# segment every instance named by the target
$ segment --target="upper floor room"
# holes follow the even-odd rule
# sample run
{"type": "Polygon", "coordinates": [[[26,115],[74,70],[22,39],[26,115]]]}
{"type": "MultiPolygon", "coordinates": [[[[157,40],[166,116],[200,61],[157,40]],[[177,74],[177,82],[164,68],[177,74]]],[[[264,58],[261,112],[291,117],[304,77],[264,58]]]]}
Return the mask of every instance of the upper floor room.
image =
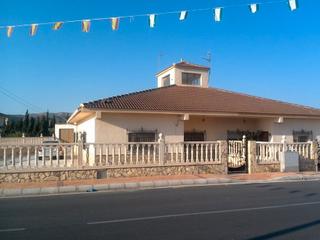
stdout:
{"type": "Polygon", "coordinates": [[[194,64],[192,64],[185,61],[178,62],[180,63],[175,63],[171,66],[166,68],[158,73],[156,74],[157,79],[157,83],[158,87],[162,87],[172,85],[177,85],[202,87],[206,88],[208,87],[209,75],[210,67],[194,64]]]}

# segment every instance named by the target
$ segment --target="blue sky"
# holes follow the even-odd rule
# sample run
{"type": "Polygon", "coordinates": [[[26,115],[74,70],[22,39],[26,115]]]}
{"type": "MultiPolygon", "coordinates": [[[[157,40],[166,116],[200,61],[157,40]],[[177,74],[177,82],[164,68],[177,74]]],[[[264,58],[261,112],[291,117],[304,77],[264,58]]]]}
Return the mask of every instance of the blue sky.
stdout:
{"type": "MultiPolygon", "coordinates": [[[[155,29],[148,28],[148,18],[136,18],[131,23],[128,19],[121,21],[119,30],[115,32],[111,31],[109,22],[93,22],[90,33],[83,33],[79,23],[65,25],[57,32],[52,31],[49,26],[39,27],[37,35],[31,38],[28,34],[29,28],[15,29],[11,38],[7,38],[4,29],[0,29],[0,106],[0,112],[9,113],[24,113],[27,107],[31,113],[48,110],[52,112],[65,111],[72,112],[80,103],[109,96],[156,87],[155,73],[162,68],[182,59],[195,63],[206,64],[202,58],[209,50],[213,54],[213,73],[210,86],[312,106],[320,108],[319,94],[320,84],[320,36],[319,17],[320,1],[312,0],[299,0],[299,10],[291,13],[286,3],[263,5],[257,14],[250,14],[246,6],[224,9],[222,23],[214,23],[211,11],[190,14],[185,22],[179,22],[176,15],[158,16],[155,29]],[[20,103],[14,101],[3,93],[4,89],[19,98],[20,103]]],[[[37,1],[1,0],[0,15],[0,25],[92,18],[210,7],[253,2],[244,0],[222,0],[218,1],[198,0],[157,0],[77,1],[55,0],[37,1]]]]}

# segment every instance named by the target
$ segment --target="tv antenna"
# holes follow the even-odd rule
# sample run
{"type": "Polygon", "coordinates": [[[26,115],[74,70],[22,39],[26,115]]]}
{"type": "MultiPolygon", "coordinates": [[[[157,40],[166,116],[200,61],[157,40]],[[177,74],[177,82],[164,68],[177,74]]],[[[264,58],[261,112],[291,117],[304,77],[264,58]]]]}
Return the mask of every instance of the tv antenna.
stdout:
{"type": "Polygon", "coordinates": [[[161,62],[164,55],[161,51],[158,56],[157,63],[157,71],[160,71],[161,65],[162,63],[161,62]]]}
{"type": "Polygon", "coordinates": [[[208,63],[209,70],[208,75],[209,81],[210,83],[211,77],[212,61],[212,56],[211,51],[208,51],[206,56],[204,57],[200,57],[208,63]]]}

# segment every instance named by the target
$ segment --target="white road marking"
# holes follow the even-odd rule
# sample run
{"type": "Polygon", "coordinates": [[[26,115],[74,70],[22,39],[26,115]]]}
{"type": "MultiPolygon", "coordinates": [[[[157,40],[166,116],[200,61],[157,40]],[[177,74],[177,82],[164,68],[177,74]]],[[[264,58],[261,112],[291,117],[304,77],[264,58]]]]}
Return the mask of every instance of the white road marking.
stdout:
{"type": "Polygon", "coordinates": [[[25,228],[9,228],[7,229],[0,229],[0,232],[10,232],[23,231],[27,229],[25,228]]]}
{"type": "Polygon", "coordinates": [[[246,208],[230,209],[220,210],[206,211],[198,212],[184,213],[172,214],[164,215],[160,215],[145,217],[125,218],[121,219],[117,219],[101,221],[94,221],[86,223],[89,225],[105,224],[116,223],[130,222],[139,221],[152,220],[159,219],[172,218],[181,217],[192,216],[205,215],[218,214],[227,213],[242,212],[251,211],[264,210],[271,209],[286,208],[303,206],[314,205],[320,205],[320,201],[315,201],[317,202],[297,203],[277,205],[275,205],[258,207],[246,208]]]}

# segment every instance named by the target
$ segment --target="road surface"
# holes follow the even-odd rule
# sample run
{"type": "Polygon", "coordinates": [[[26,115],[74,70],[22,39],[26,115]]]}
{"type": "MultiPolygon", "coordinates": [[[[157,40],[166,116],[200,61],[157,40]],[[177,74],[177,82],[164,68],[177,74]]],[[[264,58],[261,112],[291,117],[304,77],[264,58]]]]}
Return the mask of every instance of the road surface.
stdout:
{"type": "Polygon", "coordinates": [[[97,192],[81,194],[15,198],[0,199],[0,239],[56,239],[137,239],[141,240],[162,239],[198,239],[305,239],[320,239],[320,181],[307,182],[258,184],[175,188],[120,192],[97,192]]]}

